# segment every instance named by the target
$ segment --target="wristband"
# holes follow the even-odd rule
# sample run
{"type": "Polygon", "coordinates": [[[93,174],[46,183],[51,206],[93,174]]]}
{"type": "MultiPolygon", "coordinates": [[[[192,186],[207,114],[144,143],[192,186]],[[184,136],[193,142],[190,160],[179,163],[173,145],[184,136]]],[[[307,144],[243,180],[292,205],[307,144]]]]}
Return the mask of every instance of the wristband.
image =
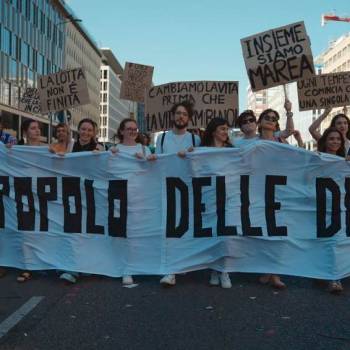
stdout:
{"type": "Polygon", "coordinates": [[[293,117],[293,113],[291,112],[287,112],[286,115],[288,117],[293,117]]]}

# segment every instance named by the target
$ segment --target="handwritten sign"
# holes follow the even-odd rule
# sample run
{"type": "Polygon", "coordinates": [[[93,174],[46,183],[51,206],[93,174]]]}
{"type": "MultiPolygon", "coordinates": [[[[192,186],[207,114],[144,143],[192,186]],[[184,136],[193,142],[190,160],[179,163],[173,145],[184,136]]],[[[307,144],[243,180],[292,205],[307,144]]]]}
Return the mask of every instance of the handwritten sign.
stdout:
{"type": "Polygon", "coordinates": [[[83,68],[77,68],[63,71],[49,75],[39,77],[38,82],[41,109],[41,113],[44,114],[50,112],[65,110],[74,107],[90,103],[85,72],[83,68]]]}
{"type": "Polygon", "coordinates": [[[251,87],[253,91],[264,89],[298,80],[299,79],[311,77],[314,73],[313,57],[311,50],[309,38],[307,35],[304,22],[298,22],[274,29],[241,39],[241,44],[246,67],[251,87]]]}
{"type": "Polygon", "coordinates": [[[146,91],[151,87],[152,83],[152,79],[154,67],[152,66],[143,65],[134,63],[126,62],[122,81],[120,94],[120,98],[138,102],[144,103],[145,95],[146,91]]]}
{"type": "Polygon", "coordinates": [[[40,103],[39,92],[37,88],[27,87],[24,92],[20,99],[19,107],[21,111],[29,112],[35,114],[40,114],[40,103]]]}
{"type": "Polygon", "coordinates": [[[299,80],[297,84],[298,89],[299,109],[301,111],[318,109],[322,109],[330,107],[342,107],[350,105],[350,71],[346,72],[343,72],[319,75],[316,75],[310,78],[299,80]]]}
{"type": "Polygon", "coordinates": [[[173,126],[173,117],[170,111],[172,106],[179,102],[188,101],[192,103],[194,107],[194,114],[188,125],[189,128],[205,128],[212,118],[217,117],[221,117],[227,120],[230,127],[233,127],[238,114],[238,81],[189,81],[187,82],[175,82],[157,86],[150,88],[146,96],[145,107],[146,126],[147,132],[152,132],[171,129],[173,126]]]}

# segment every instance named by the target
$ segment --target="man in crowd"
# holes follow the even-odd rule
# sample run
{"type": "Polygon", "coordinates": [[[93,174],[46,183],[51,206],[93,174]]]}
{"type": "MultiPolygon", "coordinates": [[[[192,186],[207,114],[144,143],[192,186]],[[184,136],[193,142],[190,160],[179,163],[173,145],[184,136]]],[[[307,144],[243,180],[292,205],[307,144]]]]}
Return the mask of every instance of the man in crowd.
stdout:
{"type": "Polygon", "coordinates": [[[0,120],[0,141],[4,144],[11,145],[15,145],[17,142],[16,138],[11,135],[10,134],[3,131],[3,123],[1,119],[0,120]]]}
{"type": "MultiPolygon", "coordinates": [[[[189,120],[193,115],[193,110],[192,105],[188,102],[181,102],[176,104],[171,108],[171,112],[173,119],[174,126],[171,131],[165,132],[158,137],[156,144],[156,154],[175,153],[184,158],[187,152],[191,152],[193,148],[200,145],[200,138],[197,136],[187,131],[189,120]]],[[[172,286],[176,284],[175,274],[170,274],[163,277],[160,281],[161,284],[165,286],[172,286]]]]}

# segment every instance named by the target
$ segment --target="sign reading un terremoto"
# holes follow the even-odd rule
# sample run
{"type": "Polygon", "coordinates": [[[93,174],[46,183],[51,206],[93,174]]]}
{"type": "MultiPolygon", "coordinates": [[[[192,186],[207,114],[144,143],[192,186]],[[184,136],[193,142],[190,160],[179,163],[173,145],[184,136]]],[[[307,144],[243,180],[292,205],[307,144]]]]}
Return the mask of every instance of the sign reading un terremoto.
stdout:
{"type": "Polygon", "coordinates": [[[41,113],[44,114],[50,112],[65,110],[74,107],[90,103],[85,72],[83,68],[75,68],[73,69],[67,70],[44,76],[39,77],[38,82],[39,96],[40,94],[41,113]]]}

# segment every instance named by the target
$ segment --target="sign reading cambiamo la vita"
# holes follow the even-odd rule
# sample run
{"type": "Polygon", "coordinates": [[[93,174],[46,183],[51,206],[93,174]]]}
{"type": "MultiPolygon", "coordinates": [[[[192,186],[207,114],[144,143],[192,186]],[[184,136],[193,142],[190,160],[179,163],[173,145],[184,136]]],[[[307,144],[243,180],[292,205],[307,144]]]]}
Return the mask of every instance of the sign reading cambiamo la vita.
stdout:
{"type": "Polygon", "coordinates": [[[83,68],[77,68],[69,70],[61,71],[56,73],[39,77],[38,82],[38,86],[40,99],[41,111],[42,114],[69,109],[70,108],[90,103],[85,72],[83,68]]]}
{"type": "Polygon", "coordinates": [[[316,75],[307,79],[302,79],[297,82],[299,106],[299,110],[302,111],[317,109],[322,109],[330,107],[342,107],[350,105],[350,71],[344,72],[316,75]]]}
{"type": "Polygon", "coordinates": [[[121,87],[120,94],[120,98],[132,101],[144,103],[145,94],[152,84],[152,80],[154,68],[153,66],[150,66],[127,62],[126,61],[121,87]]]}
{"type": "Polygon", "coordinates": [[[194,107],[194,115],[189,121],[188,128],[205,128],[212,118],[217,117],[221,117],[227,120],[230,127],[233,127],[238,114],[238,81],[188,81],[186,82],[174,82],[152,87],[147,93],[145,103],[145,110],[146,126],[147,132],[152,132],[171,129],[173,126],[173,117],[170,111],[173,105],[179,102],[188,101],[192,103],[194,107]]]}
{"type": "Polygon", "coordinates": [[[246,67],[252,91],[256,91],[267,88],[310,77],[314,74],[314,66],[309,37],[307,35],[304,22],[298,22],[270,30],[241,39],[241,44],[246,67]]]}

